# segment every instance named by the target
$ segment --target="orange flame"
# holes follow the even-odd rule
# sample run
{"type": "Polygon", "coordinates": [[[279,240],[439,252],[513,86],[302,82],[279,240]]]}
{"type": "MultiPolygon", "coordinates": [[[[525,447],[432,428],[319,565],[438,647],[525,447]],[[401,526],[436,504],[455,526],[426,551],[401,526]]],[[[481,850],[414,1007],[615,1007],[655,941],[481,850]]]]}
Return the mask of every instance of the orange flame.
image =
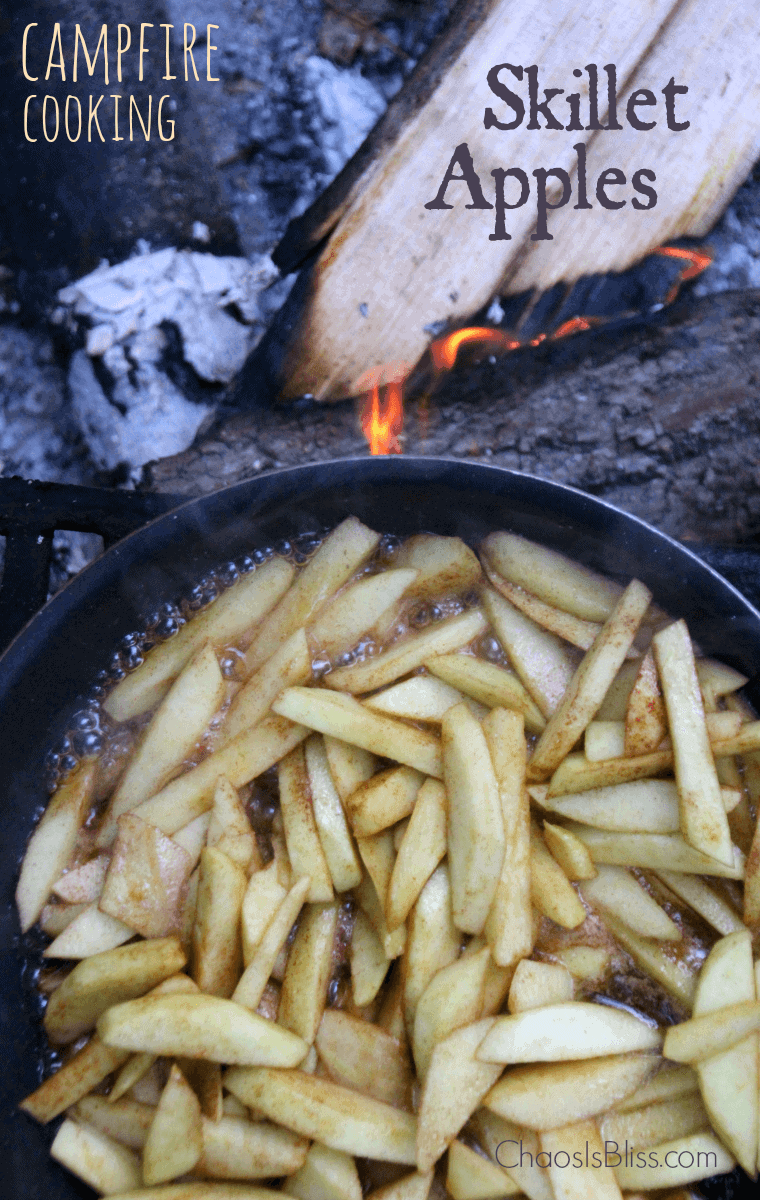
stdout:
{"type": "Polygon", "coordinates": [[[399,436],[403,427],[403,400],[402,385],[412,369],[411,363],[396,362],[369,369],[356,382],[353,389],[358,393],[367,392],[361,414],[361,425],[372,455],[383,455],[402,452],[399,436]],[[381,387],[385,392],[383,400],[380,395],[381,387]]]}
{"type": "MultiPolygon", "coordinates": [[[[358,394],[365,393],[361,414],[361,425],[372,455],[383,455],[403,452],[399,440],[403,425],[403,384],[413,368],[413,364],[397,362],[369,369],[356,381],[352,390],[358,394]],[[381,402],[380,388],[384,388],[384,397],[381,402]]],[[[502,330],[491,327],[466,327],[455,330],[430,345],[431,360],[437,375],[454,368],[461,346],[468,344],[489,344],[503,352],[509,352],[524,346],[537,346],[546,341],[555,341],[599,326],[620,315],[610,318],[599,316],[579,316],[564,322],[551,333],[542,333],[527,341],[520,341],[502,330]]],[[[666,296],[663,308],[674,301],[683,283],[697,276],[711,264],[712,256],[708,251],[681,247],[661,246],[652,253],[683,261],[684,265],[666,296]]]]}
{"type": "Polygon", "coordinates": [[[501,330],[485,327],[467,327],[456,330],[444,338],[432,343],[430,351],[433,364],[438,371],[451,369],[455,364],[459,348],[464,344],[471,342],[492,342],[501,348],[510,349],[518,347],[520,343],[509,338],[501,330]]]}
{"type": "Polygon", "coordinates": [[[371,455],[386,455],[390,453],[401,453],[401,447],[398,438],[403,426],[403,414],[402,385],[398,383],[388,383],[385,389],[384,403],[381,404],[379,386],[374,387],[369,394],[369,402],[364,405],[361,420],[363,432],[368,441],[371,455]]]}

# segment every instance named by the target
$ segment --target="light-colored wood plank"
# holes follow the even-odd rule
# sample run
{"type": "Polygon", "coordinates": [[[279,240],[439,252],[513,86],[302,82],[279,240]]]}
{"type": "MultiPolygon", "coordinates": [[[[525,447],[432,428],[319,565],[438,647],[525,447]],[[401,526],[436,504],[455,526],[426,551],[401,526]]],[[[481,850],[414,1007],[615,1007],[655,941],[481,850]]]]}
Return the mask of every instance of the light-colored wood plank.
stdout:
{"type": "Polygon", "coordinates": [[[524,259],[514,272],[509,268],[507,292],[516,293],[532,287],[542,291],[560,280],[573,281],[583,274],[623,270],[658,245],[685,235],[701,237],[707,234],[737,189],[744,182],[760,152],[760,122],[757,117],[760,83],[756,67],[760,43],[760,26],[755,0],[741,0],[722,11],[708,0],[686,0],[625,87],[617,106],[623,130],[593,134],[586,152],[590,199],[595,202],[592,184],[607,167],[621,168],[629,181],[635,170],[645,167],[656,174],[657,205],[649,211],[637,212],[630,206],[631,186],[610,189],[610,197],[629,197],[625,209],[576,213],[570,204],[549,219],[553,243],[526,243],[524,259]],[[637,132],[622,117],[631,94],[646,87],[655,93],[659,105],[636,109],[641,120],[658,120],[655,129],[637,132]],[[675,119],[691,122],[687,131],[669,130],[663,118],[661,90],[672,77],[689,92],[675,97],[675,119]]]}
{"type": "MultiPolygon", "coordinates": [[[[436,324],[463,325],[501,289],[545,288],[558,280],[627,266],[668,237],[706,232],[745,177],[760,148],[760,125],[754,118],[760,86],[753,66],[760,44],[754,0],[738,0],[726,17],[707,0],[648,0],[633,6],[593,0],[581,5],[552,0],[537,8],[530,0],[496,0],[469,37],[460,38],[433,87],[427,72],[425,102],[385,120],[386,131],[348,172],[332,208],[325,202],[315,226],[324,235],[337,220],[313,271],[305,308],[296,323],[280,369],[284,397],[310,393],[321,399],[337,399],[363,391],[362,375],[388,362],[415,364],[428,347],[436,324]],[[465,207],[471,199],[467,186],[452,181],[445,196],[452,209],[425,209],[438,192],[456,146],[466,142],[488,203],[495,201],[494,168],[520,167],[531,185],[528,203],[505,214],[510,240],[493,241],[495,212],[465,207]],[[502,69],[500,81],[525,101],[526,116],[517,129],[484,128],[484,111],[489,108],[504,122],[515,113],[488,88],[487,73],[499,63],[539,67],[538,89],[565,89],[550,104],[560,123],[570,122],[569,94],[580,93],[580,130],[538,128],[528,129],[528,84],[502,69]],[[552,241],[531,241],[537,217],[535,170],[560,168],[572,178],[572,195],[566,207],[548,215],[552,241]],[[588,63],[599,67],[599,120],[606,123],[606,64],[616,64],[620,131],[588,131],[588,63]],[[628,182],[617,191],[629,201],[619,212],[602,209],[594,193],[599,172],[614,167],[623,168],[628,182]],[[633,209],[631,175],[642,168],[655,170],[658,202],[650,211],[633,209]],[[625,120],[627,96],[644,86],[655,94],[657,106],[636,109],[639,120],[656,119],[654,130],[634,131],[625,120]],[[576,211],[577,144],[587,146],[590,211],[576,211]],[[689,130],[669,131],[662,91],[672,77],[690,93],[676,96],[675,119],[691,121],[689,130]]],[[[516,179],[506,179],[507,188],[520,189],[516,179]]]]}

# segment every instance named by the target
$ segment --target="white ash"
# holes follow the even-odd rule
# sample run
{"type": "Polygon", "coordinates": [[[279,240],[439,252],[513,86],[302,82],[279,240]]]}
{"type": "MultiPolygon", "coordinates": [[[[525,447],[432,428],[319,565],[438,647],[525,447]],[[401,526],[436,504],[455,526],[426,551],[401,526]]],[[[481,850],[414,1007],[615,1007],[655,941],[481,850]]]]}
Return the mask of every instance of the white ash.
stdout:
{"type": "MultiPolygon", "coordinates": [[[[320,0],[217,0],[212,12],[199,0],[166,0],[165,9],[180,56],[185,21],[194,24],[197,33],[196,54],[200,73],[205,65],[206,24],[210,19],[221,27],[211,33],[217,49],[211,57],[219,83],[190,88],[189,99],[212,154],[212,166],[218,171],[245,254],[269,252],[282,236],[290,219],[302,213],[331,179],[345,159],[339,143],[352,136],[344,110],[343,131],[338,136],[334,119],[321,105],[305,64],[319,54],[322,62],[328,61],[320,50],[320,32],[327,11],[320,0]]],[[[360,21],[361,44],[352,67],[334,67],[349,89],[358,79],[370,84],[386,103],[398,91],[404,79],[444,23],[449,5],[446,0],[401,4],[384,1],[349,5],[360,21]],[[361,32],[364,20],[375,28],[361,32]]],[[[366,109],[375,110],[376,99],[357,108],[358,146],[368,129],[366,109]]]]}
{"type": "Polygon", "coordinates": [[[304,72],[307,85],[312,91],[323,120],[320,140],[328,175],[335,176],[360,146],[387,106],[387,101],[378,88],[361,74],[358,68],[340,69],[327,59],[315,55],[308,58],[304,64],[304,72]]]}
{"type": "Polygon", "coordinates": [[[698,297],[725,291],[760,286],[760,171],[757,166],[754,172],[737,193],[721,220],[706,240],[716,255],[713,262],[696,282],[694,290],[698,297]]]}
{"type": "Polygon", "coordinates": [[[66,407],[64,371],[56,364],[50,339],[38,332],[27,331],[9,324],[0,326],[0,475],[73,483],[84,482],[87,470],[77,432],[66,407]]]}
{"type": "Polygon", "coordinates": [[[486,313],[486,320],[492,324],[499,325],[503,320],[505,315],[505,311],[500,302],[500,298],[497,296],[492,301],[486,313]]]}
{"type": "Polygon", "coordinates": [[[207,388],[207,401],[186,393],[168,376],[164,359],[167,348],[167,323],[180,332],[183,359],[204,384],[224,385],[233,379],[262,335],[270,317],[285,297],[291,280],[282,281],[268,256],[260,255],[251,260],[169,248],[152,252],[143,243],[138,254],[118,265],[101,264],[94,272],[59,291],[56,318],[61,323],[71,314],[88,324],[84,349],[73,353],[68,378],[72,411],[97,468],[108,472],[125,466],[130,477],[151,459],[177,453],[188,447],[213,410],[219,389],[207,388]]]}
{"type": "Polygon", "coordinates": [[[91,562],[103,552],[104,545],[103,538],[98,534],[76,531],[55,531],[53,542],[53,554],[50,570],[48,599],[73,578],[91,562]]]}
{"type": "Polygon", "coordinates": [[[59,302],[90,323],[86,347],[89,356],[100,356],[119,343],[126,345],[131,337],[154,330],[167,321],[175,323],[182,334],[184,356],[200,377],[210,382],[227,383],[233,378],[263,333],[268,314],[266,302],[260,303],[261,295],[279,276],[269,257],[262,255],[250,260],[171,248],[140,254],[112,267],[105,261],[95,271],[58,292],[59,302]],[[242,320],[238,320],[224,310],[234,305],[242,320]]]}
{"type": "MultiPolygon", "coordinates": [[[[154,363],[143,357],[128,358],[123,347],[116,345],[105,353],[104,360],[115,381],[107,391],[97,378],[91,359],[83,349],[73,354],[69,371],[69,383],[73,411],[96,466],[102,470],[112,471],[125,465],[131,474],[154,457],[161,457],[187,448],[212,410],[210,406],[189,401],[154,363]]],[[[140,338],[146,339],[147,334],[135,336],[131,351],[140,338]]]]}

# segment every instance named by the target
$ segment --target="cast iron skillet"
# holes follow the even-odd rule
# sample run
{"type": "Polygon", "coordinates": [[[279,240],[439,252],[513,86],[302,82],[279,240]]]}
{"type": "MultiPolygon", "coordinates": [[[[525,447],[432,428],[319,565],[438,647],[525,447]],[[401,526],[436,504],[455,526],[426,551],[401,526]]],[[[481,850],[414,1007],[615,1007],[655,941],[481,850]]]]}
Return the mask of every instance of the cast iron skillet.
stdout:
{"type": "MultiPolygon", "coordinates": [[[[380,531],[404,535],[422,531],[461,536],[474,545],[490,530],[506,528],[543,542],[611,575],[642,578],[668,612],[687,617],[692,634],[705,650],[756,678],[760,672],[760,614],[726,581],[682,547],[636,519],[570,488],[495,467],[429,458],[399,457],[343,460],[275,472],[181,506],[116,544],[44,607],[0,658],[0,798],[4,816],[0,868],[3,892],[0,919],[2,962],[0,1005],[4,1051],[0,1075],[1,1194],[11,1200],[64,1200],[93,1194],[48,1158],[48,1147],[58,1121],[45,1131],[14,1108],[38,1083],[41,1039],[28,990],[22,985],[17,920],[12,904],[19,862],[35,818],[45,800],[42,759],[66,729],[67,722],[124,635],[144,626],[146,615],[162,601],[178,599],[208,570],[249,551],[310,531],[329,528],[351,513],[380,531]]],[[[709,1194],[727,1200],[745,1191],[737,1175],[707,1186],[709,1194]]]]}

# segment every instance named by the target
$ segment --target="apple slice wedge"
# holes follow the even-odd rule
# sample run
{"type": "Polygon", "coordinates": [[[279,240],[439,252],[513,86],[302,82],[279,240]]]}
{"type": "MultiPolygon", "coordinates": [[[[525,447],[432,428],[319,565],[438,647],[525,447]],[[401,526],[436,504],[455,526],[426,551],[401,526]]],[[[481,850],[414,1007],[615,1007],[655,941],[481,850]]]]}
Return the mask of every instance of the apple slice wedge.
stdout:
{"type": "MultiPolygon", "coordinates": [[[[758,1033],[753,1033],[736,1045],[696,1067],[703,1101],[715,1130],[748,1174],[755,1177],[757,1167],[759,1114],[758,1093],[758,1033]]],[[[753,967],[751,936],[748,930],[728,935],[716,943],[702,967],[694,1002],[694,1015],[701,1016],[730,1004],[754,1000],[756,991],[753,967]]]]}
{"type": "Polygon", "coordinates": [[[477,1057],[484,1061],[510,1063],[561,1061],[599,1057],[631,1051],[658,1049],[661,1043],[661,1035],[658,1029],[626,1011],[604,1005],[581,1001],[568,1001],[498,1018],[477,1051],[477,1057]]]}

